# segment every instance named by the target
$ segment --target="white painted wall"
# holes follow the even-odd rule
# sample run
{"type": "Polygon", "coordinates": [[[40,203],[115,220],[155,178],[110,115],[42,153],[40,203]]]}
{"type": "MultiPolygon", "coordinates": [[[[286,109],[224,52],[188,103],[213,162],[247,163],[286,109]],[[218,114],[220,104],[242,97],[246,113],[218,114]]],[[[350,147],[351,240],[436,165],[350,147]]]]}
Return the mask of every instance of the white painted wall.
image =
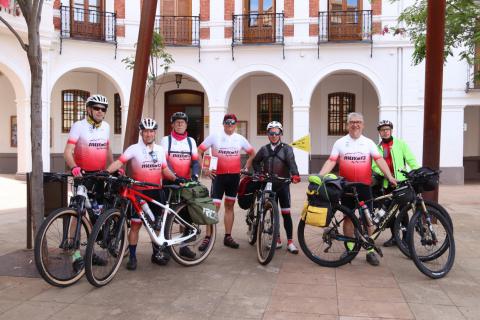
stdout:
{"type": "Polygon", "coordinates": [[[0,153],[16,153],[18,148],[10,147],[10,133],[11,127],[10,122],[11,116],[17,116],[16,106],[15,99],[15,94],[12,86],[9,80],[3,73],[0,77],[0,95],[2,102],[0,106],[0,111],[2,115],[0,118],[0,153]]]}

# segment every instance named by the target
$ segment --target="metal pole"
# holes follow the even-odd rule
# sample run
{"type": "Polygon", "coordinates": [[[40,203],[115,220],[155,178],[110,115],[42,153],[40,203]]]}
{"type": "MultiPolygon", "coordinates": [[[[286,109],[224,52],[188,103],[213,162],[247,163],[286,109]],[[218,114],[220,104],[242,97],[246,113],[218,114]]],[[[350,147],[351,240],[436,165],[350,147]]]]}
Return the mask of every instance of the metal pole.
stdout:
{"type": "Polygon", "coordinates": [[[150,52],[151,48],[153,33],[157,3],[157,0],[144,0],[141,11],[141,15],[135,60],[130,97],[126,128],[123,149],[124,149],[138,141],[138,124],[141,118],[144,100],[150,52]]]}
{"type": "MultiPolygon", "coordinates": [[[[442,92],[444,52],[445,18],[446,0],[428,0],[426,44],[425,92],[424,109],[424,124],[423,147],[423,165],[435,169],[439,169],[440,151],[441,127],[442,103],[442,92]]],[[[434,191],[425,193],[424,196],[428,199],[438,201],[438,188],[434,191]]]]}

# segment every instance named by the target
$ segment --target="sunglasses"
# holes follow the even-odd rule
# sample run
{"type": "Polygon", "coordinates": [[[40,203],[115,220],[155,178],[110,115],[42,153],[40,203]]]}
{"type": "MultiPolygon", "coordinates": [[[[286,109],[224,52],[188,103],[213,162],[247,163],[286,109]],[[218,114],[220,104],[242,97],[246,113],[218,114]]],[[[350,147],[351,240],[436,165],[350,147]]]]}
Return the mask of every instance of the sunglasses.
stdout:
{"type": "Polygon", "coordinates": [[[92,106],[94,107],[90,107],[95,111],[101,111],[105,113],[106,112],[106,108],[98,107],[92,106]]]}
{"type": "Polygon", "coordinates": [[[268,132],[268,135],[271,136],[280,136],[281,134],[281,132],[268,132]]]}
{"type": "Polygon", "coordinates": [[[156,153],[154,151],[150,151],[149,154],[151,156],[152,160],[153,163],[157,163],[158,162],[158,158],[156,153]]]}
{"type": "Polygon", "coordinates": [[[235,125],[236,123],[236,121],[232,119],[228,119],[224,121],[224,124],[227,125],[235,125]]]}

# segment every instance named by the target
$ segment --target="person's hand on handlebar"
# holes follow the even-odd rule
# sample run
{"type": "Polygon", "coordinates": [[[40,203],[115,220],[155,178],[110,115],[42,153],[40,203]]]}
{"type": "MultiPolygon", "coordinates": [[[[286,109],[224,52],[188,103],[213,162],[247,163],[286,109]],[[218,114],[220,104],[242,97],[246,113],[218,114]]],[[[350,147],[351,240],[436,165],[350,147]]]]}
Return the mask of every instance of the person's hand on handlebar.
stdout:
{"type": "Polygon", "coordinates": [[[82,168],[78,166],[77,166],[73,168],[72,167],[71,172],[74,177],[80,177],[82,176],[82,172],[83,172],[82,168]]]}
{"type": "Polygon", "coordinates": [[[388,177],[387,178],[390,184],[394,187],[398,186],[396,185],[398,184],[396,179],[392,176],[388,177]]]}

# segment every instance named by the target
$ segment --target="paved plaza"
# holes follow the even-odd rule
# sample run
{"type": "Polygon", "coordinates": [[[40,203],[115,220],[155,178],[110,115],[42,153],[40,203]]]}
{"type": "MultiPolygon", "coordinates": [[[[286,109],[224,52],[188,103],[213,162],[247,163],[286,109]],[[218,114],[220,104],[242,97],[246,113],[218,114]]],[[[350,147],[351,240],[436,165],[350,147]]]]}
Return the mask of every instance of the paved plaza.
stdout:
{"type": "MultiPolygon", "coordinates": [[[[446,278],[434,281],[420,273],[411,261],[406,259],[397,248],[385,248],[380,267],[367,266],[363,252],[352,263],[335,269],[319,267],[302,254],[294,255],[287,253],[285,249],[277,250],[273,261],[266,267],[257,264],[255,248],[248,245],[244,220],[245,212],[237,207],[233,236],[240,244],[240,249],[234,250],[223,246],[223,218],[218,227],[218,239],[212,253],[204,263],[195,267],[183,267],[172,261],[164,268],[150,263],[151,248],[145,231],[142,231],[137,255],[139,259],[138,269],[134,272],[127,271],[123,264],[116,277],[108,286],[99,289],[92,287],[85,278],[69,288],[60,289],[50,286],[36,273],[31,251],[26,251],[26,211],[25,182],[15,180],[11,175],[0,175],[0,300],[0,319],[117,319],[287,319],[480,319],[480,251],[475,237],[480,229],[480,185],[440,186],[440,201],[449,211],[454,222],[456,246],[456,259],[454,267],[446,278]]],[[[294,230],[297,225],[307,183],[292,186],[294,230]]],[[[383,235],[379,241],[385,241],[387,236],[383,235]]],[[[282,225],[282,239],[286,242],[282,225]]]]}

